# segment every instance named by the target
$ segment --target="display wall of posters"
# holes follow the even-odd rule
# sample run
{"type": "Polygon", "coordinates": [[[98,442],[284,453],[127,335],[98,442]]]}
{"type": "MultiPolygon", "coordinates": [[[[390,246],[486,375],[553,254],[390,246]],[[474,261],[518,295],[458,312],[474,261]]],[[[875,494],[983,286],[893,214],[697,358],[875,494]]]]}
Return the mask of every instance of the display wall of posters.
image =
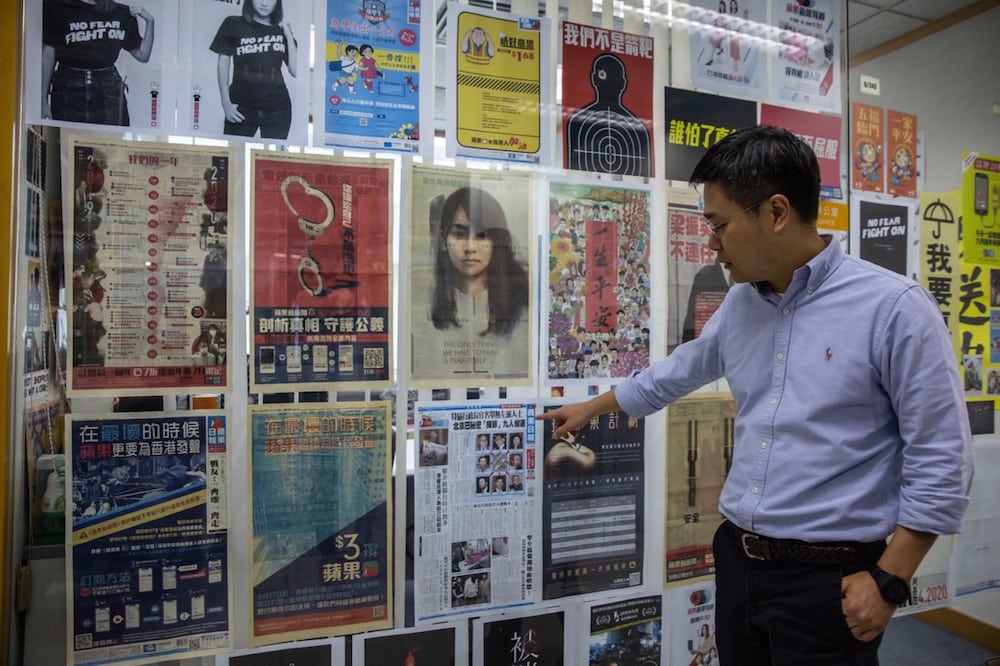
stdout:
{"type": "Polygon", "coordinates": [[[547,290],[547,334],[542,337],[548,340],[547,379],[553,382],[591,384],[606,379],[626,377],[649,365],[650,309],[650,191],[589,183],[551,182],[549,190],[549,226],[547,290]]]}
{"type": "Polygon", "coordinates": [[[257,648],[236,651],[232,653],[215,657],[215,666],[341,666],[345,665],[345,638],[339,637],[313,641],[297,641],[293,644],[282,645],[269,648],[257,648]]]}
{"type": "Polygon", "coordinates": [[[962,166],[962,193],[963,247],[965,260],[971,263],[1000,267],[1000,228],[997,224],[1000,213],[1000,157],[968,152],[964,152],[962,166]]]}
{"type": "Polygon", "coordinates": [[[299,146],[307,143],[310,71],[309,55],[312,8],[309,2],[260,3],[262,7],[272,7],[267,17],[259,15],[251,2],[236,3],[231,0],[180,0],[180,33],[185,36],[181,53],[182,74],[177,87],[178,131],[187,135],[270,142],[288,142],[299,146]]]}
{"type": "Polygon", "coordinates": [[[614,663],[638,666],[656,665],[661,663],[662,643],[662,596],[656,595],[591,605],[586,608],[585,620],[589,629],[589,636],[585,636],[589,666],[603,666],[614,663]]]}
{"type": "Polygon", "coordinates": [[[25,4],[26,43],[33,46],[25,50],[24,109],[26,122],[79,128],[108,129],[127,127],[136,132],[152,131],[165,134],[174,132],[175,84],[177,79],[178,29],[177,0],[133,0],[126,5],[117,3],[106,9],[84,2],[33,2],[25,4]]]}
{"type": "Polygon", "coordinates": [[[761,125],[772,125],[784,128],[792,132],[808,145],[815,154],[820,167],[821,189],[821,198],[843,199],[843,191],[840,171],[841,157],[841,116],[808,112],[761,103],[760,121],[761,125]]]}
{"type": "Polygon", "coordinates": [[[884,112],[882,108],[854,102],[852,106],[851,129],[849,133],[852,144],[851,165],[852,190],[867,192],[884,192],[884,161],[885,145],[884,112]]]}
{"type": "Polygon", "coordinates": [[[474,618],[472,624],[473,666],[561,666],[565,663],[573,663],[566,658],[565,623],[565,611],[554,610],[543,614],[527,615],[506,614],[496,617],[474,618]]]}
{"type": "Polygon", "coordinates": [[[678,8],[681,12],[688,8],[691,75],[692,84],[696,87],[739,96],[759,99],[765,97],[766,71],[762,63],[766,62],[767,53],[763,42],[754,36],[766,23],[767,4],[745,0],[741,2],[718,2],[714,0],[695,0],[686,8],[678,8]]]}
{"type": "MultiPolygon", "coordinates": [[[[594,419],[575,434],[554,439],[552,421],[543,421],[542,437],[544,442],[542,519],[547,528],[547,536],[542,545],[542,588],[544,600],[642,586],[644,535],[644,420],[631,418],[622,412],[611,412],[594,419]]],[[[547,404],[544,411],[558,408],[562,404],[547,404]]]]}
{"type": "MultiPolygon", "coordinates": [[[[960,262],[958,257],[961,251],[959,236],[959,223],[961,219],[961,190],[935,193],[921,192],[919,212],[920,236],[920,282],[937,300],[952,338],[956,357],[960,359],[959,348],[959,318],[960,262]]],[[[991,298],[1000,306],[1000,268],[991,270],[991,298]],[[996,284],[996,293],[992,292],[996,284]]]]}
{"type": "Polygon", "coordinates": [[[790,104],[815,110],[841,113],[840,30],[839,3],[834,0],[813,0],[807,3],[770,0],[771,25],[778,28],[777,38],[771,43],[770,67],[772,91],[770,97],[782,104],[790,104]]]}
{"type": "Polygon", "coordinates": [[[185,414],[67,415],[70,460],[67,478],[67,615],[69,660],[77,664],[105,663],[128,660],[133,663],[193,657],[230,648],[232,619],[228,545],[227,420],[223,413],[198,412],[185,414]]]}
{"type": "Polygon", "coordinates": [[[364,382],[367,387],[384,387],[390,384],[391,284],[391,217],[392,163],[384,160],[350,160],[253,150],[251,154],[251,287],[252,337],[251,391],[345,387],[364,382]]]}
{"type": "Polygon", "coordinates": [[[562,57],[562,113],[563,145],[562,166],[567,169],[590,172],[647,177],[653,177],[654,143],[652,136],[654,39],[650,37],[564,21],[561,25],[562,57]]]}
{"type": "Polygon", "coordinates": [[[721,304],[730,287],[729,276],[717,258],[716,254],[709,246],[709,234],[702,212],[670,207],[668,211],[669,296],[668,300],[667,335],[668,348],[671,352],[679,344],[699,337],[704,326],[721,304]]]}
{"type": "Polygon", "coordinates": [[[231,156],[229,149],[120,141],[71,134],[66,142],[63,177],[63,206],[67,238],[73,250],[66,252],[65,267],[71,302],[67,392],[71,395],[160,395],[171,392],[226,391],[230,385],[226,343],[231,327],[229,310],[231,250],[228,230],[232,189],[230,180],[231,156]]]}
{"type": "Polygon", "coordinates": [[[447,15],[448,36],[447,103],[447,153],[449,157],[469,157],[537,164],[549,163],[550,133],[547,123],[551,104],[549,20],[484,10],[469,11],[466,5],[448,2],[447,15]]]}
{"type": "Polygon", "coordinates": [[[670,647],[667,664],[709,664],[717,666],[719,662],[715,639],[715,581],[708,580],[698,584],[674,588],[666,591],[665,597],[670,619],[669,643],[670,647]]]}
{"type": "Polygon", "coordinates": [[[887,123],[886,138],[888,166],[886,173],[887,177],[886,190],[889,194],[902,197],[915,198],[917,194],[917,135],[918,127],[916,115],[895,111],[890,108],[887,112],[887,123]]]}
{"type": "Polygon", "coordinates": [[[418,404],[416,414],[417,468],[414,481],[415,531],[414,596],[415,622],[430,622],[450,615],[479,613],[486,610],[537,603],[539,587],[534,567],[541,538],[537,497],[541,490],[534,404],[496,404],[418,404]]]}
{"type": "Polygon", "coordinates": [[[420,105],[421,71],[431,69],[421,63],[420,52],[422,4],[420,0],[393,0],[374,2],[330,0],[315,0],[316,31],[314,36],[317,59],[314,86],[314,109],[324,109],[322,124],[317,123],[315,143],[372,149],[417,152],[420,146],[420,105]]]}
{"type": "Polygon", "coordinates": [[[352,638],[352,663],[356,666],[383,666],[387,664],[395,664],[420,666],[424,664],[447,666],[465,666],[468,662],[468,628],[466,623],[460,624],[437,624],[434,629],[418,630],[399,630],[388,632],[376,632],[357,635],[352,638]]]}
{"type": "Polygon", "coordinates": [[[911,216],[909,206],[857,197],[853,202],[857,209],[857,215],[853,216],[856,221],[857,232],[860,238],[860,257],[902,275],[908,275],[908,254],[910,242],[909,229],[911,216]]]}
{"type": "Polygon", "coordinates": [[[756,125],[757,121],[757,103],[752,101],[739,100],[712,94],[667,87],[665,91],[666,138],[666,179],[687,181],[694,167],[711,146],[735,130],[756,125]]]}
{"type": "Polygon", "coordinates": [[[715,532],[723,520],[718,504],[724,482],[732,463],[734,447],[735,402],[729,393],[699,393],[677,401],[667,408],[665,540],[666,547],[665,582],[670,583],[713,574],[715,570],[712,543],[715,532]]]}
{"type": "Polygon", "coordinates": [[[429,388],[448,386],[452,388],[527,385],[532,380],[536,355],[532,324],[536,320],[534,236],[531,223],[534,211],[531,174],[415,166],[411,168],[408,301],[410,340],[409,386],[429,388]]]}
{"type": "Polygon", "coordinates": [[[250,521],[251,645],[263,644],[389,628],[392,624],[392,536],[390,507],[391,405],[387,401],[309,406],[251,406],[249,430],[251,441],[250,472],[250,521]]]}

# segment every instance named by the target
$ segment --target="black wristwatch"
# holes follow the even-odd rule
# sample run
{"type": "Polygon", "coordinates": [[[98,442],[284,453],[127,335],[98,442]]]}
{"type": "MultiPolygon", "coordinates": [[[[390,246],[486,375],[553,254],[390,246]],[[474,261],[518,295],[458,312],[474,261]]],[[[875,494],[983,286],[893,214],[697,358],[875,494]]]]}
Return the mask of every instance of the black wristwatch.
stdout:
{"type": "Polygon", "coordinates": [[[881,595],[887,602],[898,605],[910,600],[910,592],[908,583],[901,578],[882,569],[875,565],[869,572],[875,581],[879,589],[881,595]]]}

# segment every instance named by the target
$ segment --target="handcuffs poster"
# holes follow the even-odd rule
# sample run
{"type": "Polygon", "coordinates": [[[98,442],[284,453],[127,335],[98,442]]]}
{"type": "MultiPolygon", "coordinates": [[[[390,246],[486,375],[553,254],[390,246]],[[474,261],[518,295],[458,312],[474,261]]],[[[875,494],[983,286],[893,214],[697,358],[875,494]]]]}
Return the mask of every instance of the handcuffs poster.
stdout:
{"type": "Polygon", "coordinates": [[[116,395],[126,390],[135,395],[227,391],[231,385],[226,340],[232,329],[229,307],[231,288],[231,245],[228,231],[232,190],[230,149],[141,142],[127,142],[71,134],[63,159],[63,221],[72,246],[65,258],[65,268],[71,287],[68,388],[69,395],[116,395]]]}
{"type": "Polygon", "coordinates": [[[603,380],[625,377],[649,365],[650,309],[650,216],[651,198],[649,190],[606,186],[593,182],[553,182],[549,186],[547,302],[547,334],[541,337],[548,340],[547,379],[549,383],[590,385],[603,380]]]}
{"type": "Polygon", "coordinates": [[[717,508],[722,486],[732,464],[734,449],[734,423],[737,406],[729,393],[699,393],[682,399],[669,406],[667,412],[665,539],[666,551],[664,580],[667,584],[713,574],[715,570],[712,543],[715,532],[723,519],[717,508]]]}
{"type": "Polygon", "coordinates": [[[387,401],[321,406],[250,406],[251,453],[249,463],[251,507],[250,523],[251,645],[257,645],[391,628],[392,551],[390,502],[391,406],[387,401]]]}
{"type": "Polygon", "coordinates": [[[363,381],[370,388],[390,385],[391,221],[392,166],[390,161],[333,159],[252,150],[251,155],[251,285],[250,308],[252,320],[251,365],[251,392],[346,387],[363,381]]]}
{"type": "Polygon", "coordinates": [[[531,174],[413,165],[410,176],[410,201],[408,306],[410,339],[409,385],[415,388],[512,386],[529,384],[533,375],[536,350],[532,327],[535,317],[535,250],[531,222],[534,210],[531,174]]]}
{"type": "MultiPolygon", "coordinates": [[[[317,19],[315,37],[317,58],[314,108],[324,110],[322,125],[316,129],[322,133],[317,143],[357,148],[414,152],[420,151],[421,70],[422,66],[420,53],[422,6],[421,0],[390,0],[375,2],[332,0],[314,0],[317,19]]],[[[431,67],[424,63],[423,71],[430,71],[431,67]]]]}
{"type": "MultiPolygon", "coordinates": [[[[544,421],[539,434],[543,442],[542,479],[542,519],[547,528],[547,538],[543,541],[540,573],[543,599],[549,599],[626,589],[643,585],[644,547],[644,455],[645,451],[644,422],[617,411],[594,418],[580,430],[557,439],[552,437],[552,421],[544,421]]],[[[564,404],[546,402],[541,410],[550,411],[564,404]]]]}
{"type": "Polygon", "coordinates": [[[227,418],[222,412],[193,414],[67,415],[70,462],[67,466],[67,624],[71,663],[148,662],[191,657],[232,648],[232,620],[228,544],[227,418]]]}
{"type": "Polygon", "coordinates": [[[771,100],[782,105],[789,104],[807,109],[837,113],[841,112],[840,71],[840,30],[839,3],[829,0],[815,0],[808,4],[778,0],[770,0],[769,8],[772,26],[778,28],[778,44],[770,53],[771,100]]]}
{"type": "Polygon", "coordinates": [[[455,158],[467,157],[545,165],[550,161],[552,133],[547,126],[553,86],[549,79],[550,19],[522,16],[485,10],[469,11],[467,5],[448,2],[446,87],[447,95],[447,156],[455,158]]]}
{"type": "Polygon", "coordinates": [[[539,496],[541,491],[534,403],[482,404],[417,404],[415,417],[418,466],[415,475],[414,499],[415,515],[414,613],[416,623],[433,622],[452,615],[478,614],[486,610],[533,604],[540,598],[535,566],[541,535],[539,496]]]}
{"type": "Polygon", "coordinates": [[[178,13],[176,0],[131,0],[126,4],[112,3],[63,2],[47,1],[25,3],[25,58],[24,97],[25,117],[28,123],[92,129],[127,128],[134,132],[171,134],[175,129],[175,92],[178,73],[178,13]]]}

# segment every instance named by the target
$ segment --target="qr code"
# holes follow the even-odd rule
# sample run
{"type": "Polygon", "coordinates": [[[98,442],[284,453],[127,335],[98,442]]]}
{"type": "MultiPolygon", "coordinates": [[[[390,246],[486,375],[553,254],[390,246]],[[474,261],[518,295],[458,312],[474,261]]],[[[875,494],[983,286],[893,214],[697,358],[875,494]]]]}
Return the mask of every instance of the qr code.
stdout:
{"type": "Polygon", "coordinates": [[[629,585],[633,586],[641,584],[641,573],[639,572],[629,573],[629,585]]]}
{"type": "Polygon", "coordinates": [[[366,369],[381,369],[385,368],[384,350],[383,348],[363,348],[363,367],[366,369]]]}
{"type": "Polygon", "coordinates": [[[373,617],[381,618],[385,616],[385,606],[377,606],[372,609],[373,611],[373,617]]]}
{"type": "Polygon", "coordinates": [[[91,633],[84,634],[79,634],[75,635],[74,644],[74,650],[80,650],[91,648],[93,642],[91,633]]]}
{"type": "Polygon", "coordinates": [[[359,121],[359,126],[366,127],[368,124],[368,120],[365,118],[360,118],[359,121]]]}
{"type": "Polygon", "coordinates": [[[201,636],[195,636],[193,637],[188,637],[187,644],[188,650],[197,650],[201,649],[201,636]]]}

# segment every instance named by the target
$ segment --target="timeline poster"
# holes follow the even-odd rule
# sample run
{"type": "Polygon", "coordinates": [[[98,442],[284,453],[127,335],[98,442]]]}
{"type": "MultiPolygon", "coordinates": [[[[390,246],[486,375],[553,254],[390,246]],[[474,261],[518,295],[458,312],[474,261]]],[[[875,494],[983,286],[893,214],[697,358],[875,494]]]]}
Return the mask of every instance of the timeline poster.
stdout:
{"type": "Polygon", "coordinates": [[[665,108],[667,136],[666,145],[666,179],[687,182],[695,166],[710,147],[735,130],[757,125],[757,106],[756,102],[678,88],[666,87],[665,92],[665,108]]]}
{"type": "Polygon", "coordinates": [[[315,0],[315,15],[320,18],[315,32],[318,81],[314,88],[318,95],[314,108],[324,110],[322,138],[316,143],[370,149],[418,152],[420,145],[420,89],[422,85],[420,52],[422,0],[389,0],[376,2],[332,0],[315,0]]]}
{"type": "Polygon", "coordinates": [[[621,666],[656,666],[661,663],[662,643],[662,595],[655,595],[588,605],[585,619],[588,623],[587,651],[589,666],[603,666],[617,663],[621,666]]]}
{"type": "Polygon", "coordinates": [[[652,37],[564,21],[562,25],[562,123],[564,140],[562,164],[564,168],[573,170],[645,177],[653,177],[654,143],[652,138],[654,41],[652,37]]]}
{"type": "Polygon", "coordinates": [[[549,191],[548,324],[548,380],[557,383],[593,384],[596,380],[626,377],[649,365],[650,307],[650,191],[643,189],[630,189],[589,183],[551,182],[549,191]]]}
{"type": "Polygon", "coordinates": [[[998,223],[1000,212],[1000,157],[968,152],[964,152],[962,166],[962,236],[964,257],[967,262],[1000,268],[1000,227],[998,223]]]}
{"type": "Polygon", "coordinates": [[[547,164],[549,151],[548,111],[550,107],[549,56],[548,19],[481,10],[474,12],[457,3],[448,3],[448,78],[455,83],[447,86],[448,109],[447,152],[449,157],[468,157],[536,164],[547,164]]]}
{"type": "Polygon", "coordinates": [[[511,386],[530,384],[534,372],[535,342],[532,327],[535,317],[535,254],[534,250],[532,180],[531,174],[413,165],[410,172],[410,203],[408,304],[410,357],[408,385],[415,388],[511,386]]]}
{"type": "MultiPolygon", "coordinates": [[[[542,588],[544,600],[642,586],[644,534],[644,422],[620,412],[611,412],[594,419],[574,435],[567,435],[557,440],[552,437],[553,422],[544,420],[542,433],[544,445],[543,474],[544,489],[542,506],[543,524],[548,525],[548,537],[542,545],[542,588]]],[[[544,411],[552,411],[562,404],[545,404],[544,411]]]]}
{"type": "Polygon", "coordinates": [[[820,167],[821,198],[843,199],[843,191],[840,171],[841,155],[841,116],[829,114],[820,114],[761,103],[760,121],[761,125],[772,125],[784,128],[795,134],[813,150],[820,167]]]}
{"type": "Polygon", "coordinates": [[[414,616],[417,624],[438,621],[449,616],[479,614],[486,610],[530,605],[537,602],[539,586],[534,565],[542,533],[537,499],[541,491],[534,403],[480,404],[417,404],[416,415],[417,467],[414,480],[415,533],[414,592],[414,616]]]}
{"type": "Polygon", "coordinates": [[[715,624],[716,590],[714,580],[708,580],[695,584],[666,590],[664,597],[668,607],[671,620],[668,660],[668,664],[688,664],[718,666],[719,660],[715,640],[715,624]]]}
{"type": "Polygon", "coordinates": [[[75,664],[105,663],[128,660],[133,663],[190,658],[232,648],[228,543],[227,420],[225,414],[200,412],[165,416],[161,413],[117,415],[69,415],[66,420],[71,454],[67,477],[67,529],[70,554],[67,558],[69,651],[75,664]]]}
{"type": "Polygon", "coordinates": [[[68,394],[73,395],[161,395],[165,393],[224,392],[230,385],[226,340],[230,332],[231,250],[228,229],[232,197],[230,149],[114,140],[71,134],[64,157],[63,208],[72,250],[66,253],[65,268],[71,291],[70,335],[68,346],[68,394]]]}
{"type": "Polygon", "coordinates": [[[808,3],[770,0],[771,25],[778,29],[777,35],[769,46],[773,46],[770,59],[772,93],[770,97],[782,104],[791,104],[813,110],[841,113],[840,71],[840,34],[839,3],[834,0],[813,0],[808,3]]]}
{"type": "Polygon", "coordinates": [[[250,406],[250,519],[251,645],[257,645],[391,628],[392,551],[390,506],[391,404],[385,401],[321,406],[250,406]]]}
{"type": "Polygon", "coordinates": [[[664,582],[669,583],[710,575],[715,571],[712,543],[715,532],[723,519],[717,508],[724,481],[732,464],[734,445],[734,423],[737,406],[729,393],[699,394],[681,399],[667,408],[665,544],[666,549],[664,582]]]}
{"type": "MultiPolygon", "coordinates": [[[[695,87],[727,94],[759,99],[765,97],[766,73],[766,43],[757,37],[766,24],[766,4],[758,0],[738,2],[718,2],[714,0],[698,0],[690,3],[689,28],[691,79],[695,87]]],[[[688,7],[679,7],[677,11],[682,12],[688,7]]]]}
{"type": "Polygon", "coordinates": [[[549,612],[531,615],[509,614],[472,619],[473,666],[560,666],[571,661],[566,658],[566,640],[565,611],[553,610],[549,612]]]}
{"type": "Polygon", "coordinates": [[[368,388],[390,385],[391,223],[392,162],[383,160],[352,160],[252,150],[251,155],[251,293],[252,333],[251,392],[350,387],[363,381],[368,388]]]}

